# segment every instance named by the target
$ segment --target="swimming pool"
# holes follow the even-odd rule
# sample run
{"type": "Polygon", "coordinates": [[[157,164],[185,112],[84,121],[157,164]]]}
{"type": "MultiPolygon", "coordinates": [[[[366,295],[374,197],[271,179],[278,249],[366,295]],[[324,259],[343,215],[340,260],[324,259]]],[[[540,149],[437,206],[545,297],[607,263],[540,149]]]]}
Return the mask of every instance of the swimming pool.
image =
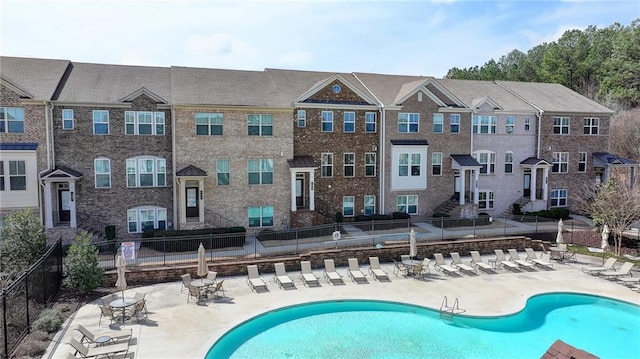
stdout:
{"type": "Polygon", "coordinates": [[[440,319],[438,311],[413,305],[391,302],[350,300],[317,302],[287,307],[265,313],[236,326],[217,341],[207,353],[206,359],[223,358],[439,358],[539,358],[557,338],[600,357],[633,358],[640,357],[640,306],[597,296],[569,293],[553,293],[534,296],[528,300],[525,309],[513,315],[500,317],[455,316],[452,322],[440,319]]]}

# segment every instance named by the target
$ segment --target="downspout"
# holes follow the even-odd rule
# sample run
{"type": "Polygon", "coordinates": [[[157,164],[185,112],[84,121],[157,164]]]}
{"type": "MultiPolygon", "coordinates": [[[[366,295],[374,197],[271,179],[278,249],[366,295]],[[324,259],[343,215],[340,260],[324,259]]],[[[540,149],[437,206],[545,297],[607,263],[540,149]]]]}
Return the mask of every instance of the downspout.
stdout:
{"type": "Polygon", "coordinates": [[[176,179],[175,175],[176,171],[176,128],[175,121],[175,106],[171,105],[171,126],[172,132],[171,136],[172,146],[171,145],[172,150],[171,153],[172,157],[171,161],[173,174],[172,179],[172,194],[173,198],[172,202],[173,210],[173,230],[177,229],[177,225],[179,222],[177,204],[177,198],[176,179]]]}
{"type": "Polygon", "coordinates": [[[541,145],[541,124],[544,111],[542,109],[538,109],[538,113],[536,113],[536,116],[538,120],[538,126],[537,143],[536,148],[537,146],[536,157],[536,158],[540,159],[541,145]]]}
{"type": "Polygon", "coordinates": [[[45,111],[45,133],[46,147],[45,147],[47,167],[38,173],[38,182],[41,188],[38,191],[39,216],[43,224],[45,222],[43,205],[44,197],[43,199],[42,189],[45,185],[40,180],[42,175],[53,168],[55,161],[54,150],[53,146],[54,141],[52,135],[52,130],[53,126],[52,122],[53,116],[53,110],[54,106],[52,102],[44,101],[45,111]]]}

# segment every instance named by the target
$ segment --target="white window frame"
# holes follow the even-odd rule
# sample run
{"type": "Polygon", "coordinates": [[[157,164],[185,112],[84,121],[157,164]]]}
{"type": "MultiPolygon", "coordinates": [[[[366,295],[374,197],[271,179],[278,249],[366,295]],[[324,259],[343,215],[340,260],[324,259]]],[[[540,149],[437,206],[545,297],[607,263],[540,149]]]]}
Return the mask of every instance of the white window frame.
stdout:
{"type": "Polygon", "coordinates": [[[302,128],[306,127],[306,110],[300,109],[298,109],[297,112],[297,127],[302,128]]]}
{"type": "Polygon", "coordinates": [[[217,159],[216,162],[216,174],[217,172],[216,180],[217,185],[222,186],[230,185],[230,162],[232,162],[228,159],[217,159]],[[221,183],[221,178],[225,178],[224,176],[226,176],[226,181],[228,183],[221,183]],[[226,166],[221,166],[221,164],[226,164],[226,166]]]}
{"type": "Polygon", "coordinates": [[[443,153],[441,152],[432,152],[432,175],[435,176],[442,176],[443,172],[443,166],[442,168],[443,160],[443,153]]]}
{"type": "Polygon", "coordinates": [[[587,160],[588,162],[587,152],[578,152],[578,172],[583,173],[587,171],[587,160]]]}
{"type": "Polygon", "coordinates": [[[554,117],[553,122],[553,129],[552,134],[566,135],[570,134],[570,118],[568,117],[554,117]]]}
{"type": "Polygon", "coordinates": [[[443,133],[444,131],[444,114],[440,113],[434,113],[433,116],[433,133],[443,133]]]}
{"type": "Polygon", "coordinates": [[[374,152],[369,152],[364,154],[365,172],[365,177],[376,177],[376,163],[377,159],[376,158],[377,154],[374,152]]]}
{"type": "Polygon", "coordinates": [[[421,164],[422,158],[421,159],[422,153],[400,153],[398,159],[398,171],[399,177],[420,177],[422,172],[421,164]],[[404,168],[407,171],[403,171],[404,168]]]}
{"type": "Polygon", "coordinates": [[[165,135],[165,116],[164,112],[140,111],[125,111],[125,135],[165,135]],[[150,129],[150,133],[141,133],[141,126],[148,126],[150,129]]]}
{"type": "Polygon", "coordinates": [[[353,196],[343,196],[342,211],[343,216],[346,217],[351,217],[355,216],[355,197],[353,196]]]}
{"type": "Polygon", "coordinates": [[[507,134],[513,134],[515,131],[516,121],[516,117],[514,116],[506,116],[505,119],[505,130],[507,134]]]}
{"type": "Polygon", "coordinates": [[[343,177],[355,177],[356,175],[355,170],[356,172],[356,168],[355,164],[356,160],[355,153],[343,153],[343,177]],[[346,174],[350,168],[351,172],[351,175],[346,174]]]}
{"type": "Polygon", "coordinates": [[[65,130],[73,130],[74,128],[74,110],[72,109],[62,109],[62,114],[61,112],[62,118],[62,129],[65,130]]]}
{"type": "Polygon", "coordinates": [[[567,207],[568,191],[567,189],[553,189],[552,191],[551,189],[550,200],[550,207],[567,207]]]}
{"type": "Polygon", "coordinates": [[[419,127],[420,113],[404,113],[400,112],[402,113],[398,113],[398,133],[419,133],[419,127]]]}
{"type": "Polygon", "coordinates": [[[363,204],[364,212],[365,215],[371,215],[375,214],[376,200],[376,196],[374,195],[365,195],[363,204]]]}
{"type": "Polygon", "coordinates": [[[588,135],[598,135],[599,133],[599,118],[588,117],[583,119],[583,134],[588,135]]]}
{"type": "Polygon", "coordinates": [[[272,185],[274,182],[274,159],[249,159],[247,162],[247,183],[250,185],[272,185]],[[259,182],[253,182],[252,184],[251,177],[252,174],[258,174],[259,178],[259,182]],[[252,170],[252,163],[254,168],[252,170]],[[257,169],[255,167],[257,163],[257,169]]]}
{"type": "Polygon", "coordinates": [[[92,112],[93,130],[93,134],[96,135],[109,135],[110,133],[109,116],[109,111],[107,110],[93,110],[92,112]],[[106,127],[106,133],[97,133],[96,128],[97,130],[97,126],[102,126],[106,127]],[[99,115],[106,115],[106,119],[104,117],[99,115]]]}
{"type": "MultiPolygon", "coordinates": [[[[153,229],[167,229],[168,225],[167,218],[167,209],[159,206],[144,206],[142,207],[131,208],[127,210],[127,227],[128,233],[143,233],[142,225],[143,221],[143,214],[146,215],[152,214],[153,229]]],[[[145,220],[144,222],[149,222],[145,220]]]]}
{"type": "Polygon", "coordinates": [[[455,134],[460,133],[460,122],[461,118],[460,114],[450,114],[449,119],[450,117],[450,133],[455,134]]]}
{"type": "Polygon", "coordinates": [[[377,131],[377,113],[373,112],[366,112],[365,115],[365,133],[376,133],[377,131]]]}
{"type": "Polygon", "coordinates": [[[514,156],[514,152],[510,151],[506,151],[508,152],[505,152],[505,162],[504,173],[507,174],[512,174],[513,172],[514,156]]]}
{"type": "Polygon", "coordinates": [[[5,191],[6,189],[6,185],[7,181],[5,177],[4,162],[6,161],[0,160],[0,191],[5,191]]]}
{"type": "Polygon", "coordinates": [[[553,152],[552,167],[552,173],[569,173],[569,168],[568,164],[569,162],[569,152],[553,152]]]}
{"type": "Polygon", "coordinates": [[[396,211],[399,212],[406,213],[412,215],[418,215],[418,195],[398,195],[396,201],[396,211]]]}
{"type": "Polygon", "coordinates": [[[273,206],[252,206],[247,209],[247,222],[249,228],[271,227],[275,224],[274,217],[275,211],[273,206]],[[252,219],[259,221],[258,225],[252,225],[252,219]],[[258,215],[253,214],[252,211],[260,212],[258,215]]]}
{"type": "Polygon", "coordinates": [[[531,121],[531,117],[525,117],[524,120],[524,131],[528,132],[530,131],[531,121]]]}
{"type": "Polygon", "coordinates": [[[24,109],[21,107],[8,107],[0,106],[0,133],[25,133],[24,109]],[[15,127],[19,124],[19,130],[15,127]]]}
{"type": "Polygon", "coordinates": [[[273,127],[274,127],[272,114],[247,114],[247,132],[248,136],[252,136],[269,137],[273,136],[273,127]],[[257,133],[254,133],[256,128],[257,128],[257,133]]]}
{"type": "Polygon", "coordinates": [[[166,159],[160,157],[148,156],[138,156],[140,157],[128,158],[126,161],[126,176],[127,188],[141,188],[166,187],[166,159]],[[153,179],[152,181],[152,185],[141,185],[141,178],[143,175],[147,176],[151,175],[153,179]],[[144,165],[150,163],[152,164],[152,168],[149,171],[144,165]]]}
{"type": "Polygon", "coordinates": [[[495,134],[497,126],[497,116],[473,115],[472,120],[472,130],[473,134],[495,134]]]}
{"type": "Polygon", "coordinates": [[[333,111],[322,111],[321,114],[321,132],[333,132],[333,111]]]}
{"type": "Polygon", "coordinates": [[[324,178],[332,178],[333,176],[333,172],[334,158],[333,153],[321,153],[321,177],[324,178]]]}
{"type": "Polygon", "coordinates": [[[224,132],[224,113],[207,113],[199,112],[194,114],[195,122],[195,132],[196,136],[222,136],[224,132]],[[206,128],[206,132],[199,133],[198,129],[203,129],[206,128]]]}
{"type": "Polygon", "coordinates": [[[110,159],[101,157],[94,159],[94,184],[95,188],[111,188],[111,172],[110,159]],[[101,181],[98,179],[103,177],[107,178],[106,179],[107,185],[100,185],[101,181]]]}
{"type": "Polygon", "coordinates": [[[28,183],[27,182],[27,161],[23,160],[9,160],[8,163],[8,191],[26,191],[28,183]]]}
{"type": "Polygon", "coordinates": [[[473,154],[476,159],[482,166],[480,170],[480,174],[495,174],[495,170],[496,156],[495,152],[489,151],[478,151],[473,154]]]}
{"type": "Polygon", "coordinates": [[[495,195],[494,191],[487,190],[483,191],[478,191],[479,199],[478,209],[493,209],[494,207],[495,195]]]}
{"type": "Polygon", "coordinates": [[[343,132],[348,133],[353,133],[355,132],[356,124],[356,116],[355,112],[349,111],[345,111],[343,114],[343,132]],[[346,125],[350,124],[351,129],[348,129],[346,125]]]}

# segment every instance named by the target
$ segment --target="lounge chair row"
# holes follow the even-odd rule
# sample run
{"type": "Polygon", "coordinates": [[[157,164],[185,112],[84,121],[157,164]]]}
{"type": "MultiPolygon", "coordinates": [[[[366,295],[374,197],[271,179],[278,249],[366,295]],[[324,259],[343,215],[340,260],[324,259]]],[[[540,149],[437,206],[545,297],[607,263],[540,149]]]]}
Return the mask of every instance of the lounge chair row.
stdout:
{"type": "Polygon", "coordinates": [[[80,324],[74,329],[82,335],[79,340],[75,338],[71,338],[68,343],[74,349],[74,356],[79,355],[83,358],[112,357],[116,355],[121,355],[126,356],[129,350],[129,345],[132,334],[132,329],[124,330],[112,330],[96,332],[92,332],[80,324]]]}
{"type": "MultiPolygon", "coordinates": [[[[267,282],[260,274],[257,265],[249,265],[247,268],[248,275],[246,281],[252,291],[258,291],[267,290],[267,282]]],[[[281,289],[295,288],[295,284],[293,280],[286,271],[284,263],[274,263],[274,281],[281,289]]],[[[304,286],[320,286],[319,278],[312,271],[310,261],[300,261],[300,267],[301,271],[300,275],[300,279],[304,286]]],[[[328,283],[333,284],[343,283],[343,276],[336,271],[334,259],[324,259],[323,279],[328,283]]],[[[349,266],[347,270],[347,275],[353,282],[360,283],[367,283],[367,275],[360,268],[357,258],[348,258],[349,266]]],[[[370,266],[368,272],[374,280],[389,280],[388,275],[380,266],[378,257],[369,257],[370,266]]]]}
{"type": "Polygon", "coordinates": [[[640,277],[633,277],[631,271],[635,265],[631,262],[623,262],[619,269],[616,270],[615,265],[617,262],[617,258],[609,257],[602,266],[594,266],[582,268],[582,272],[610,280],[615,280],[619,283],[629,287],[633,290],[640,290],[640,277]]]}

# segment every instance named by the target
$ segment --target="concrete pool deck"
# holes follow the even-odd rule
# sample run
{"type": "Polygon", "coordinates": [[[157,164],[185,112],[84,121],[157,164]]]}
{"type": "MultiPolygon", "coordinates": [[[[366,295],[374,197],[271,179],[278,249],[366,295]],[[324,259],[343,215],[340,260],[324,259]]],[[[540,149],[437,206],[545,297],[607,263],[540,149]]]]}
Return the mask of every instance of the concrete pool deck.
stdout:
{"type": "MultiPolygon", "coordinates": [[[[554,263],[553,270],[539,270],[519,273],[501,269],[494,274],[481,273],[476,276],[451,277],[434,270],[432,261],[430,268],[431,274],[422,280],[392,274],[393,264],[381,263],[382,268],[389,273],[390,282],[377,282],[368,273],[368,265],[361,265],[362,272],[367,273],[368,284],[356,284],[348,279],[346,266],[337,269],[346,284],[333,286],[325,282],[322,277],[322,268],[313,270],[320,280],[321,287],[305,287],[299,279],[299,272],[289,271],[290,277],[294,280],[296,289],[280,290],[273,280],[273,272],[261,275],[268,284],[268,291],[260,293],[252,292],[247,285],[245,277],[220,277],[217,281],[224,280],[225,298],[209,301],[197,306],[194,300],[187,301],[187,293],[181,292],[182,282],[165,283],[127,289],[124,297],[133,297],[136,292],[145,292],[149,315],[140,321],[130,320],[123,324],[112,324],[111,329],[132,329],[133,333],[128,358],[204,358],[211,345],[228,330],[247,319],[273,309],[313,301],[349,299],[369,299],[405,302],[439,310],[444,295],[448,297],[450,305],[457,297],[461,308],[466,310],[466,315],[481,315],[496,316],[512,314],[522,309],[530,296],[550,292],[575,292],[605,296],[640,305],[640,294],[616,282],[582,273],[581,268],[590,265],[598,266],[602,264],[601,258],[578,255],[578,262],[554,263]]],[[[79,323],[93,332],[109,330],[109,319],[102,318],[102,326],[98,328],[100,313],[97,301],[82,307],[66,322],[43,358],[73,358],[72,348],[66,344],[71,337],[80,338],[79,333],[73,329],[79,323]]],[[[482,257],[486,262],[496,256],[487,255],[482,257]]],[[[462,257],[465,263],[470,262],[470,257],[462,257]]],[[[634,277],[640,276],[638,272],[634,272],[634,277]]]]}

